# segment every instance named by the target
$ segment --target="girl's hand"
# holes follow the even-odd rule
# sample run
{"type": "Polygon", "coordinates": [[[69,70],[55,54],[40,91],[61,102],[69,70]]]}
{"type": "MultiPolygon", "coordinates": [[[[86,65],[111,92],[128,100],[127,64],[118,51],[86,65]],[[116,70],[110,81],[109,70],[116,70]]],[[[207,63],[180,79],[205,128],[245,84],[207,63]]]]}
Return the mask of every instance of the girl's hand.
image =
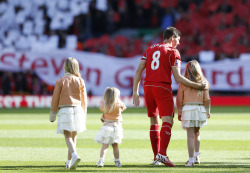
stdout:
{"type": "Polygon", "coordinates": [[[52,111],[50,111],[50,115],[49,118],[50,122],[54,123],[53,122],[57,119],[56,118],[57,113],[52,111]]]}
{"type": "Polygon", "coordinates": [[[210,114],[205,114],[207,115],[207,119],[211,118],[210,117],[210,114]]]}
{"type": "Polygon", "coordinates": [[[182,115],[180,114],[178,114],[178,120],[181,121],[182,121],[182,115]]]}

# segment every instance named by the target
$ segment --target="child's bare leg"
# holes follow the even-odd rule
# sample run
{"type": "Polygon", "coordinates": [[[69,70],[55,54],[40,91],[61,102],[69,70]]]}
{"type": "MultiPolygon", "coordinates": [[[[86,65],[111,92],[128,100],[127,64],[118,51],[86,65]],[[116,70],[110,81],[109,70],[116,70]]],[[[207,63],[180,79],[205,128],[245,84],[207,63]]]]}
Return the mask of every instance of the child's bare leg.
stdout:
{"type": "Polygon", "coordinates": [[[119,150],[118,145],[119,144],[115,143],[113,145],[112,143],[113,151],[113,152],[115,159],[119,159],[119,150]]]}
{"type": "Polygon", "coordinates": [[[72,158],[69,148],[68,150],[68,160],[71,160],[72,158]]]}
{"type": "Polygon", "coordinates": [[[76,151],[77,136],[77,132],[75,131],[74,131],[72,133],[72,139],[74,143],[74,147],[76,151]]]}
{"type": "MultiPolygon", "coordinates": [[[[77,134],[77,133],[78,132],[71,132],[72,138],[74,145],[75,150],[76,148],[77,134]]],[[[71,156],[72,152],[71,154],[70,150],[68,150],[68,160],[71,160],[72,158],[72,154],[71,156]]]]}
{"type": "Polygon", "coordinates": [[[103,159],[105,158],[106,152],[109,146],[109,144],[105,144],[103,143],[100,153],[100,158],[104,158],[103,159]]]}
{"type": "Polygon", "coordinates": [[[200,143],[200,131],[199,133],[200,127],[195,127],[194,130],[194,151],[197,153],[199,153],[200,143]]]}
{"type": "Polygon", "coordinates": [[[74,152],[76,152],[75,147],[74,140],[73,142],[72,136],[72,132],[71,132],[64,130],[64,134],[66,143],[68,148],[68,154],[69,154],[68,157],[69,161],[71,158],[69,155],[70,155],[74,152]]]}
{"type": "Polygon", "coordinates": [[[187,144],[189,156],[189,158],[193,158],[194,156],[194,128],[192,127],[188,128],[186,128],[187,134],[187,144]]]}

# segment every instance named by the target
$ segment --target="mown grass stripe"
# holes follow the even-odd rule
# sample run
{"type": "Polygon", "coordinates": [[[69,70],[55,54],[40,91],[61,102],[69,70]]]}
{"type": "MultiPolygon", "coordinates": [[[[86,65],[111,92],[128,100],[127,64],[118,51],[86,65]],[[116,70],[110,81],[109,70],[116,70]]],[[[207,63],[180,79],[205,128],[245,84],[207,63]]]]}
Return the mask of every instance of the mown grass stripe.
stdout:
{"type": "MultiPolygon", "coordinates": [[[[101,127],[100,116],[102,115],[97,111],[89,114],[87,121],[87,131],[78,135],[78,152],[83,160],[80,164],[76,172],[143,172],[221,172],[250,172],[250,128],[249,124],[250,120],[250,108],[242,107],[240,108],[212,108],[212,117],[208,121],[207,127],[201,129],[201,158],[202,164],[194,166],[196,168],[186,168],[184,164],[188,157],[186,142],[186,132],[180,128],[180,124],[176,115],[172,133],[172,138],[167,153],[171,160],[176,164],[177,168],[166,168],[165,166],[155,167],[148,164],[152,162],[153,153],[151,149],[148,130],[150,125],[144,109],[130,109],[128,113],[123,113],[124,123],[123,121],[124,135],[123,143],[119,146],[120,150],[120,156],[123,167],[119,169],[114,167],[112,147],[109,148],[105,161],[105,167],[99,170],[96,166],[99,156],[101,145],[96,143],[93,139],[101,127]]],[[[66,172],[64,168],[67,155],[67,149],[63,135],[56,135],[56,123],[50,123],[48,119],[48,113],[43,110],[29,109],[27,114],[24,109],[19,112],[15,110],[11,113],[2,113],[0,109],[0,172],[10,172],[14,173],[25,172],[66,172]]]]}

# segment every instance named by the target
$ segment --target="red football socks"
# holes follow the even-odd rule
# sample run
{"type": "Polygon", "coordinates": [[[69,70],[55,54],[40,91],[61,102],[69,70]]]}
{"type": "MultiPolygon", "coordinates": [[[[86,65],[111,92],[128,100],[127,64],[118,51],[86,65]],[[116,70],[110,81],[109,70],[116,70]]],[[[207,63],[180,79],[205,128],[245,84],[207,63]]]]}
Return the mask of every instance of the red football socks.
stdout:
{"type": "Polygon", "coordinates": [[[166,151],[168,147],[169,141],[170,143],[171,133],[172,126],[171,124],[167,122],[163,122],[162,127],[160,133],[160,149],[159,153],[162,155],[166,156],[166,151]]]}
{"type": "Polygon", "coordinates": [[[150,130],[150,136],[151,144],[154,155],[155,158],[158,153],[159,152],[160,138],[159,125],[151,125],[150,130]]]}

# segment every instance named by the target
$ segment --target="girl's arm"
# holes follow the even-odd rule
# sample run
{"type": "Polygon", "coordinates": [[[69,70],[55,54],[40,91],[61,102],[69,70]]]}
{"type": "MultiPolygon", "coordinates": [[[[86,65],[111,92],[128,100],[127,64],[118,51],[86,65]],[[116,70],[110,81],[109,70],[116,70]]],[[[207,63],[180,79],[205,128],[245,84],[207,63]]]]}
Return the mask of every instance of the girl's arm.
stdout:
{"type": "Polygon", "coordinates": [[[204,99],[204,105],[206,110],[207,118],[210,118],[210,114],[211,104],[211,100],[209,94],[209,90],[204,90],[204,96],[203,101],[204,99]]]}
{"type": "Polygon", "coordinates": [[[181,121],[182,111],[184,96],[184,92],[183,87],[180,83],[179,87],[176,99],[177,106],[178,120],[181,121]]]}
{"type": "Polygon", "coordinates": [[[101,105],[99,109],[100,109],[100,111],[104,112],[104,102],[102,100],[101,105]]]}
{"type": "Polygon", "coordinates": [[[56,120],[56,116],[58,109],[59,100],[61,92],[62,86],[60,82],[58,81],[60,80],[57,80],[55,86],[53,93],[51,104],[50,117],[50,121],[53,122],[56,120]]]}
{"type": "Polygon", "coordinates": [[[83,106],[82,104],[83,109],[85,112],[86,115],[87,113],[87,104],[88,106],[87,99],[87,93],[85,84],[84,80],[82,80],[83,90],[83,94],[82,99],[83,97],[83,106]]]}
{"type": "Polygon", "coordinates": [[[120,106],[122,111],[126,110],[128,108],[126,106],[122,101],[120,106]]]}
{"type": "Polygon", "coordinates": [[[104,114],[103,114],[100,120],[102,121],[103,124],[105,119],[104,117],[104,114]]]}

